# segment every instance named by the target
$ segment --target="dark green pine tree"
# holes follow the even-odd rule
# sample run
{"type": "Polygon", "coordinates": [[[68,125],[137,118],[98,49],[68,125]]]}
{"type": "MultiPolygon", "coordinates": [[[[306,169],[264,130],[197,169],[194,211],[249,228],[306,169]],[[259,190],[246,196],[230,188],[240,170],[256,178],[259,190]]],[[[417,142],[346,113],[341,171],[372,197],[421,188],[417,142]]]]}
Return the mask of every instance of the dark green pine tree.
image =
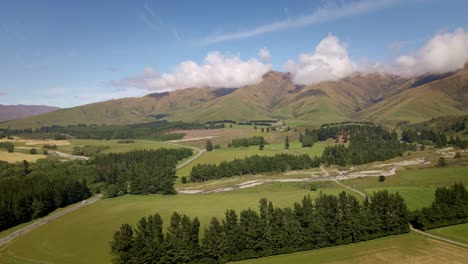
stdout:
{"type": "Polygon", "coordinates": [[[209,139],[206,143],[206,151],[212,151],[213,150],[213,146],[211,141],[209,139]]]}
{"type": "Polygon", "coordinates": [[[111,243],[111,250],[113,257],[112,262],[118,264],[122,264],[131,263],[132,256],[132,250],[134,241],[133,240],[133,231],[131,225],[125,224],[121,226],[120,230],[115,232],[113,237],[113,241],[111,243]]]}
{"type": "Polygon", "coordinates": [[[289,140],[289,136],[286,136],[285,139],[285,149],[289,149],[290,145],[289,140]]]}
{"type": "Polygon", "coordinates": [[[225,236],[223,230],[223,228],[216,217],[213,217],[208,228],[205,228],[205,235],[202,241],[202,246],[203,252],[205,256],[216,260],[220,260],[223,256],[225,252],[224,251],[224,246],[225,236]]]}

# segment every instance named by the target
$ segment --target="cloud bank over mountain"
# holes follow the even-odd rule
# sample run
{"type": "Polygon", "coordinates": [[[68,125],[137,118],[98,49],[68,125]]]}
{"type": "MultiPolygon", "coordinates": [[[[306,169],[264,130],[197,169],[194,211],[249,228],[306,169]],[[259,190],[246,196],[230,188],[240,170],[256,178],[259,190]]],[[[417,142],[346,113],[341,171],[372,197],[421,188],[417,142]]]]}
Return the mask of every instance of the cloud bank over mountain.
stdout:
{"type": "Polygon", "coordinates": [[[316,47],[313,53],[304,53],[300,55],[297,62],[290,60],[283,66],[285,70],[292,73],[295,82],[299,84],[305,84],[328,80],[334,80],[345,77],[357,70],[357,66],[350,58],[346,46],[335,36],[329,33],[316,47]]]}
{"type": "Polygon", "coordinates": [[[398,57],[392,70],[396,73],[402,75],[414,75],[426,73],[428,72],[437,73],[452,71],[463,67],[468,60],[468,32],[461,28],[457,28],[454,32],[448,32],[437,34],[430,39],[419,51],[411,55],[403,55],[398,57]]]}
{"type": "Polygon", "coordinates": [[[239,87],[258,82],[260,81],[262,76],[272,68],[270,64],[262,62],[269,59],[271,53],[265,48],[259,51],[260,59],[255,58],[251,58],[247,60],[242,60],[239,55],[227,55],[216,51],[208,53],[202,63],[198,63],[193,61],[186,61],[181,63],[175,67],[168,73],[160,74],[151,68],[146,68],[138,75],[121,79],[122,80],[112,82],[113,86],[128,87],[156,90],[172,90],[191,87],[239,87]]]}
{"type": "MultiPolygon", "coordinates": [[[[318,43],[312,52],[300,54],[296,60],[288,60],[283,66],[284,70],[292,74],[294,82],[301,84],[308,84],[331,80],[336,80],[347,76],[355,72],[383,72],[405,76],[413,76],[428,73],[439,73],[453,71],[463,67],[468,60],[468,32],[461,28],[451,32],[445,32],[434,35],[423,47],[411,54],[400,55],[390,62],[354,62],[348,52],[347,45],[336,36],[330,33],[318,43]]],[[[239,55],[229,55],[216,51],[208,53],[204,60],[200,63],[191,60],[182,62],[166,73],[161,74],[151,67],[143,69],[141,73],[112,82],[113,87],[131,87],[149,90],[173,90],[192,87],[240,87],[259,82],[263,75],[273,68],[270,62],[272,54],[265,46],[258,53],[258,58],[254,57],[246,60],[241,59],[239,55]]]]}

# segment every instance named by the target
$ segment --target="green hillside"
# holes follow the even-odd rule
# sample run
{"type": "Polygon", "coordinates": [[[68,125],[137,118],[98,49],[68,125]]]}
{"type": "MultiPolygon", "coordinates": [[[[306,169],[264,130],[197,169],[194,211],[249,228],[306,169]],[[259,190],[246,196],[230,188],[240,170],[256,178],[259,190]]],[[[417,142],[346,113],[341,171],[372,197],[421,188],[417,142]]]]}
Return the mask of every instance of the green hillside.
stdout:
{"type": "Polygon", "coordinates": [[[364,120],[394,124],[401,121],[420,122],[443,116],[457,116],[466,114],[468,109],[468,68],[455,73],[439,74],[427,74],[411,79],[402,78],[394,75],[376,73],[372,74],[357,73],[337,81],[327,81],[309,85],[295,85],[290,74],[277,72],[266,73],[260,83],[237,88],[192,88],[152,94],[139,98],[128,98],[113,100],[60,110],[37,116],[1,123],[0,127],[25,128],[55,125],[90,124],[127,124],[149,122],[162,118],[173,121],[203,122],[207,121],[228,119],[240,121],[258,119],[271,119],[302,120],[306,123],[317,124],[350,120],[364,120]]]}

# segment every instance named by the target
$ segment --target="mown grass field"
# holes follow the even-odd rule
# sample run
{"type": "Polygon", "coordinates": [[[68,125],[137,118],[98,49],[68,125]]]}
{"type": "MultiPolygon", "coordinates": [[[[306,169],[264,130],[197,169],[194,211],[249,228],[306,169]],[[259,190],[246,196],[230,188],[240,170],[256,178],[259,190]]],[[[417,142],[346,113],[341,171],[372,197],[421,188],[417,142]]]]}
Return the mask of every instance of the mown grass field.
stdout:
{"type": "Polygon", "coordinates": [[[468,251],[463,248],[435,240],[429,239],[421,235],[413,233],[402,235],[392,236],[369,241],[315,250],[294,253],[244,261],[235,263],[244,264],[268,264],[299,263],[356,263],[363,264],[386,263],[411,263],[415,264],[440,263],[445,263],[460,264],[465,263],[468,258],[468,251]]]}
{"type": "Polygon", "coordinates": [[[0,160],[6,161],[10,163],[23,162],[21,161],[25,160],[29,162],[34,162],[39,159],[44,158],[46,158],[46,155],[39,154],[35,154],[35,155],[19,152],[16,149],[14,153],[9,153],[6,151],[0,151],[0,160]]]}
{"type": "MultiPolygon", "coordinates": [[[[166,227],[171,213],[175,210],[193,217],[198,216],[201,222],[201,230],[208,223],[212,216],[221,217],[226,210],[230,208],[238,210],[250,208],[257,208],[259,199],[266,197],[279,207],[291,207],[293,203],[302,199],[304,195],[309,194],[313,197],[320,193],[309,191],[309,184],[293,183],[271,183],[251,188],[229,192],[204,195],[187,195],[165,196],[156,195],[136,196],[125,196],[117,198],[102,200],[57,219],[31,232],[0,249],[0,263],[55,263],[59,264],[78,263],[110,263],[109,243],[112,239],[112,234],[123,223],[135,224],[141,217],[158,212],[163,218],[166,227]]],[[[337,194],[344,190],[340,187],[332,183],[327,183],[321,189],[324,193],[337,194]]]]}
{"type": "Polygon", "coordinates": [[[452,185],[456,182],[461,182],[468,186],[468,167],[459,166],[460,167],[437,168],[415,169],[403,171],[391,176],[387,177],[384,182],[379,182],[377,177],[369,177],[343,181],[344,184],[360,190],[369,195],[370,195],[375,191],[387,189],[391,192],[399,192],[407,202],[408,208],[412,210],[428,206],[431,204],[434,198],[435,188],[443,186],[448,186],[452,185]]]}
{"type": "Polygon", "coordinates": [[[457,225],[445,227],[429,230],[426,232],[439,236],[456,241],[463,243],[468,244],[468,223],[457,225]]]}

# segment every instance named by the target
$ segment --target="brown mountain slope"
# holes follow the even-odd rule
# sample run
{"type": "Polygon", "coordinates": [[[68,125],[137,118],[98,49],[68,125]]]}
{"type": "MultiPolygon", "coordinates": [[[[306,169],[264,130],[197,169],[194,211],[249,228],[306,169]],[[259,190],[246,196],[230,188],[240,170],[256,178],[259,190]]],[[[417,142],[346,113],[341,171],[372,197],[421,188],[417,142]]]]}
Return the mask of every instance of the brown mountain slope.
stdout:
{"type": "Polygon", "coordinates": [[[101,102],[70,108],[58,110],[50,113],[3,123],[0,127],[25,128],[58,125],[95,124],[126,124],[150,122],[181,109],[187,109],[196,105],[230,93],[236,89],[218,88],[192,88],[172,92],[156,93],[138,98],[125,98],[101,102]]]}
{"type": "Polygon", "coordinates": [[[444,78],[434,80],[412,88],[408,83],[413,84],[421,80],[421,77],[415,78],[409,81],[404,87],[399,89],[403,92],[397,93],[383,101],[371,106],[360,113],[359,118],[382,122],[396,122],[400,121],[419,122],[442,116],[453,115],[462,115],[467,113],[468,109],[468,69],[465,68],[444,78]]]}
{"type": "Polygon", "coordinates": [[[43,105],[0,105],[0,122],[10,120],[19,119],[42,114],[50,112],[59,109],[58,107],[47,106],[43,105]]]}

